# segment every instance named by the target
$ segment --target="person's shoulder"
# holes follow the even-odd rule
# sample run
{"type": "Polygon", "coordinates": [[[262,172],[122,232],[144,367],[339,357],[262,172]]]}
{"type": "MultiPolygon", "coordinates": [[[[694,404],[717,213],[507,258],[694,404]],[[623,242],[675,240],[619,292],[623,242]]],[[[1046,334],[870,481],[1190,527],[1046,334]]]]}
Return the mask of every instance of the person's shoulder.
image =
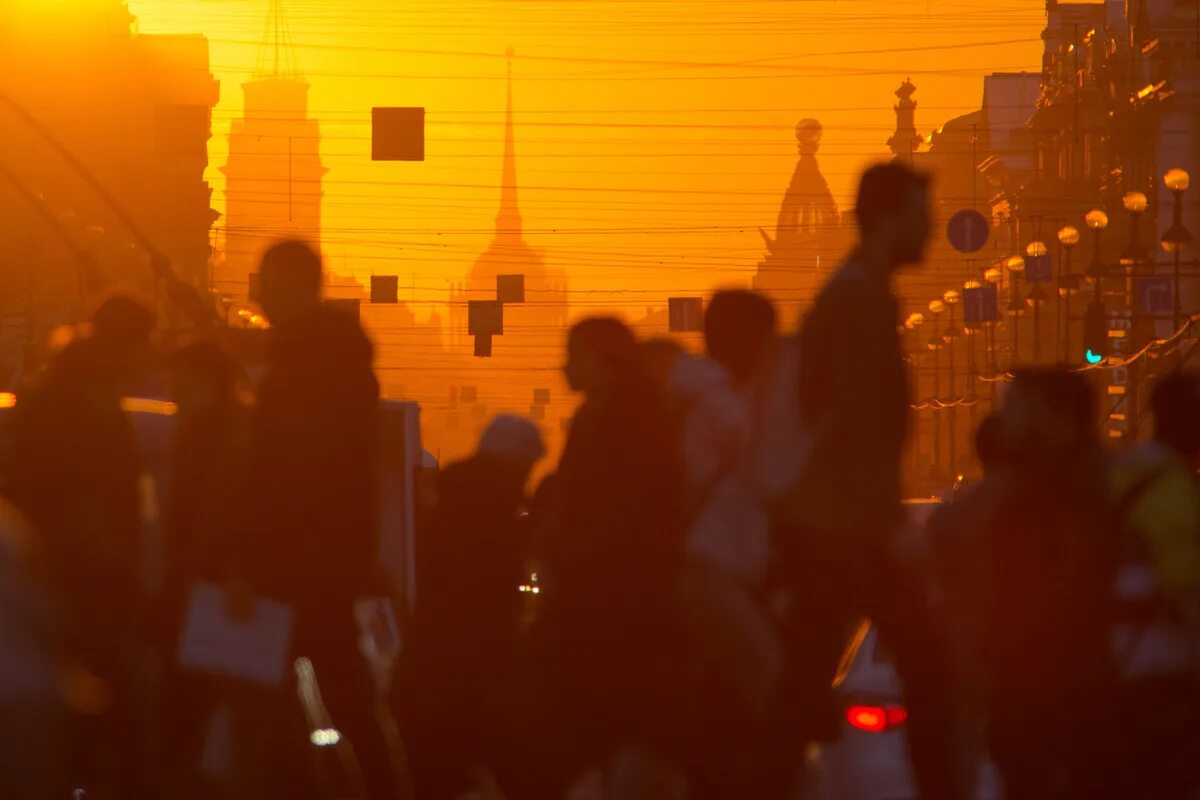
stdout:
{"type": "Polygon", "coordinates": [[[456,488],[464,482],[471,471],[471,458],[453,462],[440,469],[437,475],[437,482],[440,492],[456,488]]]}
{"type": "Polygon", "coordinates": [[[326,306],[321,306],[313,312],[312,323],[314,329],[329,338],[349,342],[369,343],[369,339],[358,318],[350,313],[326,306]]]}
{"type": "Polygon", "coordinates": [[[729,376],[725,369],[708,357],[685,354],[676,359],[668,378],[668,391],[673,396],[686,401],[694,401],[711,393],[727,388],[729,384],[729,376]]]}
{"type": "Polygon", "coordinates": [[[288,325],[280,327],[273,338],[271,350],[275,357],[290,357],[301,353],[305,359],[320,358],[322,354],[336,355],[340,359],[363,357],[369,358],[374,354],[371,342],[358,320],[351,314],[324,306],[319,306],[288,325]]]}
{"type": "Polygon", "coordinates": [[[505,501],[508,493],[504,486],[504,478],[501,465],[496,461],[475,455],[450,464],[439,473],[437,482],[440,505],[443,511],[449,510],[452,514],[473,509],[486,508],[505,501]]]}
{"type": "Polygon", "coordinates": [[[1113,456],[1108,463],[1110,478],[1114,488],[1119,494],[1156,477],[1179,472],[1187,472],[1187,468],[1175,453],[1168,447],[1160,443],[1150,441],[1113,456]]]}
{"type": "Polygon", "coordinates": [[[813,308],[815,312],[819,310],[827,310],[849,306],[858,306],[871,301],[877,294],[864,268],[856,261],[849,261],[842,265],[826,283],[817,295],[813,308]]]}
{"type": "Polygon", "coordinates": [[[1141,492],[1135,505],[1142,506],[1162,501],[1167,498],[1169,503],[1191,506],[1200,505],[1200,485],[1186,462],[1168,447],[1156,442],[1149,442],[1127,452],[1112,462],[1110,476],[1112,488],[1118,503],[1137,492],[1141,492]]]}

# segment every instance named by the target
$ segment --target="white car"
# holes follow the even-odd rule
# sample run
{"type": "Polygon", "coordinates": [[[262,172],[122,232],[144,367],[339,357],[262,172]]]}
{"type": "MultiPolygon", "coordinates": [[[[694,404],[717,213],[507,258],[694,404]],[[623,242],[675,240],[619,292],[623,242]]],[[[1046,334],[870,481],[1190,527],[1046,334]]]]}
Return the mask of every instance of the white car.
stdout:
{"type": "MultiPolygon", "coordinates": [[[[844,657],[835,686],[841,712],[842,731],[840,740],[815,746],[808,752],[802,800],[916,800],[918,794],[909,759],[906,725],[908,713],[904,704],[901,684],[890,654],[881,644],[875,627],[864,621],[857,631],[844,657]]],[[[1001,796],[994,766],[981,763],[973,797],[977,800],[998,800],[1001,796]]]]}

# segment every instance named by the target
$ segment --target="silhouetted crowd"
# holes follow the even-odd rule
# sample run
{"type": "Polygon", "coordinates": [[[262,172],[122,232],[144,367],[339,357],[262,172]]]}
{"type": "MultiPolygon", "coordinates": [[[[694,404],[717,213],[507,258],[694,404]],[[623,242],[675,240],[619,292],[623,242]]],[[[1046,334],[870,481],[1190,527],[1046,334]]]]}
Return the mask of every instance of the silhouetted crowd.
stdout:
{"type": "Polygon", "coordinates": [[[555,798],[836,798],[814,776],[816,753],[849,733],[846,685],[867,630],[878,639],[902,686],[902,707],[879,708],[880,721],[901,730],[916,792],[926,800],[1005,797],[1011,800],[1197,797],[1200,771],[1200,376],[1172,370],[1148,394],[1154,439],[1114,448],[1100,438],[1099,390],[1089,373],[1065,368],[1019,369],[975,437],[982,473],[920,519],[901,491],[912,398],[893,275],[922,261],[931,226],[928,178],[893,163],[864,174],[855,211],[862,239],[790,334],[767,298],[741,289],[717,292],[706,306],[703,355],[666,338],[641,341],[617,318],[585,318],[568,332],[565,377],[581,399],[556,466],[534,422],[502,414],[485,426],[474,455],[442,468],[423,461],[404,496],[415,521],[415,597],[403,597],[380,564],[386,431],[370,341],[353,316],[321,303],[322,263],[298,241],[274,245],[262,259],[260,304],[271,325],[256,381],[219,339],[200,335],[158,359],[151,346],[157,322],[146,304],[120,294],[100,299],[85,326],[22,384],[0,427],[0,798],[555,798]],[[162,414],[131,415],[128,397],[169,397],[162,414]]]}

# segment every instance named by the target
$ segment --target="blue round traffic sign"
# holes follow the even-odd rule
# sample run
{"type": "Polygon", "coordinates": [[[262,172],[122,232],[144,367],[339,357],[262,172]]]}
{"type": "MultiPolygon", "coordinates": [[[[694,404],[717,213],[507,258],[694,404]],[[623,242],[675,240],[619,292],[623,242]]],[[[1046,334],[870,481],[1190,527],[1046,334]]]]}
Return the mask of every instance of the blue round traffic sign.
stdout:
{"type": "Polygon", "coordinates": [[[985,217],[975,210],[967,209],[957,212],[950,220],[947,227],[947,237],[952,246],[959,252],[967,254],[978,252],[987,242],[990,235],[990,227],[985,217]]]}

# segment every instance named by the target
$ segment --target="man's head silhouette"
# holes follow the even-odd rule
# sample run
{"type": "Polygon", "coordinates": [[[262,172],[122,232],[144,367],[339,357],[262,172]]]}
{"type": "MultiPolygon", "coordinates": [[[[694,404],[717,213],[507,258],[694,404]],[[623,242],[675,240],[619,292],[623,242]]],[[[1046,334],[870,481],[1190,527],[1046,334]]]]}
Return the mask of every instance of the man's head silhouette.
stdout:
{"type": "Polygon", "coordinates": [[[977,428],[974,437],[975,450],[985,476],[993,475],[1000,471],[1006,461],[1008,452],[1007,431],[1004,417],[998,412],[993,412],[985,416],[977,428]]]}
{"type": "Polygon", "coordinates": [[[897,163],[873,166],[865,172],[861,180],[856,205],[856,213],[864,255],[870,260],[890,270],[922,261],[931,230],[930,181],[928,176],[897,163]]]}
{"type": "Polygon", "coordinates": [[[567,346],[568,358],[564,373],[572,390],[590,394],[604,391],[623,375],[627,375],[638,368],[640,353],[635,335],[622,321],[610,317],[592,317],[584,320],[574,325],[569,332],[567,346]]]}
{"type": "Polygon", "coordinates": [[[110,292],[99,298],[89,316],[91,348],[81,348],[79,352],[87,352],[94,361],[94,366],[107,372],[112,383],[121,390],[132,390],[134,381],[149,367],[151,359],[151,339],[156,321],[155,313],[150,305],[136,296],[119,292],[110,292]]]}
{"type": "Polygon", "coordinates": [[[1018,370],[1008,389],[1002,412],[1005,422],[1005,436],[1009,454],[1026,463],[1037,461],[1046,463],[1045,459],[1080,450],[1095,442],[1099,411],[1095,394],[1088,380],[1079,373],[1060,367],[1035,367],[1018,370]]]}
{"type": "Polygon", "coordinates": [[[1176,371],[1161,379],[1152,392],[1150,405],[1154,415],[1155,438],[1175,450],[1191,463],[1200,459],[1200,376],[1190,372],[1176,371]]]}
{"type": "Polygon", "coordinates": [[[740,384],[750,381],[762,367],[776,335],[777,316],[774,306],[763,295],[743,290],[726,290],[715,293],[705,313],[705,338],[707,350],[713,359],[727,369],[734,381],[740,384]]]}
{"type": "Polygon", "coordinates": [[[534,466],[546,453],[546,448],[540,431],[535,424],[526,418],[510,414],[501,414],[492,419],[482,434],[477,453],[483,457],[506,464],[514,477],[523,485],[527,482],[534,466]]]}
{"type": "Polygon", "coordinates": [[[296,240],[289,240],[273,245],[263,256],[260,275],[260,304],[272,325],[284,324],[319,305],[322,280],[322,264],[319,256],[309,244],[296,240]]]}

